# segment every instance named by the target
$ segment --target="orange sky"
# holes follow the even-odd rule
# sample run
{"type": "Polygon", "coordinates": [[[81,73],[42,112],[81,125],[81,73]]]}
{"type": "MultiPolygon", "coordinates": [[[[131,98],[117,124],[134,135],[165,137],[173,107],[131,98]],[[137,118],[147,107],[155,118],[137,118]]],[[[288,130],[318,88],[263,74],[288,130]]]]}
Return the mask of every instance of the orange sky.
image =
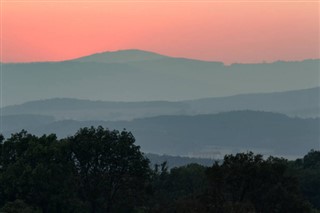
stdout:
{"type": "Polygon", "coordinates": [[[300,60],[310,58],[319,58],[319,1],[272,1],[268,2],[246,1],[239,2],[203,1],[125,1],[52,1],[27,1],[2,0],[2,61],[9,62],[43,61],[62,60],[104,51],[112,51],[120,49],[139,49],[152,51],[167,55],[217,61],[222,61],[226,63],[243,62],[255,62],[285,60],[300,60]]]}

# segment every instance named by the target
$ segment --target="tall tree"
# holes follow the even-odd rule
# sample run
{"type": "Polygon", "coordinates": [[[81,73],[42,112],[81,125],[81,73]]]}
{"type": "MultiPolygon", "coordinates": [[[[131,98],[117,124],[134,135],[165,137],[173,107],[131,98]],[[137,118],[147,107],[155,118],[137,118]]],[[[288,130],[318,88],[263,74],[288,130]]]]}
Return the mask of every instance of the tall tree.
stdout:
{"type": "Polygon", "coordinates": [[[126,131],[110,131],[101,127],[95,128],[93,127],[80,129],[75,135],[66,139],[70,143],[72,154],[72,159],[76,174],[76,179],[79,185],[79,195],[84,202],[89,204],[90,212],[109,212],[116,208],[119,211],[128,212],[137,207],[142,206],[144,195],[150,172],[149,166],[149,162],[140,151],[140,147],[134,144],[135,140],[132,134],[126,131]]]}

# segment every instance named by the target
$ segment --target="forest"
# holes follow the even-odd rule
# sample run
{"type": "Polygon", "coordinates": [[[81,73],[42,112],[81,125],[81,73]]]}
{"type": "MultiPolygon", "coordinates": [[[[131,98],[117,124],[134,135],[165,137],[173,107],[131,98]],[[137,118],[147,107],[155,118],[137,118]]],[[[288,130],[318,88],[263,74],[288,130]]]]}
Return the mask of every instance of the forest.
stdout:
{"type": "Polygon", "coordinates": [[[146,156],[135,143],[135,139],[132,133],[127,131],[110,130],[100,126],[98,127],[82,128],[74,135],[60,139],[54,134],[36,136],[23,130],[6,138],[0,135],[0,212],[5,213],[46,213],[63,212],[70,213],[134,212],[138,213],[153,212],[195,212],[240,213],[255,212],[259,213],[282,212],[320,212],[320,151],[310,150],[304,157],[294,160],[289,160],[277,157],[266,157],[249,151],[244,153],[225,155],[223,159],[219,159],[209,167],[193,163],[186,165],[169,169],[167,162],[152,165],[146,156]]]}

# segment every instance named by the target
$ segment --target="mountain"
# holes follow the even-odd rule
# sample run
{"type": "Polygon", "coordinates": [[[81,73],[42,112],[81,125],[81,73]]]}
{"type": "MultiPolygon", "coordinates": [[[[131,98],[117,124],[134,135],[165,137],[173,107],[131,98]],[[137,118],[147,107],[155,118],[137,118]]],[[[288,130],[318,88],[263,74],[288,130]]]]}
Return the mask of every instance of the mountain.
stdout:
{"type": "Polygon", "coordinates": [[[80,120],[131,120],[135,118],[150,117],[160,115],[168,115],[187,114],[188,106],[187,104],[178,102],[156,101],[150,102],[112,102],[94,101],[63,98],[54,98],[56,99],[51,99],[29,102],[19,105],[10,106],[3,108],[3,115],[28,114],[37,114],[54,116],[56,120],[63,120],[67,119],[80,120]]]}
{"type": "Polygon", "coordinates": [[[210,97],[220,97],[241,94],[296,90],[319,86],[319,60],[308,60],[296,62],[282,62],[254,64],[235,64],[228,66],[218,62],[210,62],[188,59],[167,57],[148,52],[144,52],[136,50],[129,50],[95,55],[71,61],[44,63],[3,64],[3,79],[2,83],[3,97],[3,105],[12,105],[34,100],[57,98],[69,98],[110,101],[149,101],[160,100],[175,101],[205,98],[210,97]]]}
{"type": "Polygon", "coordinates": [[[291,91],[280,92],[270,93],[248,94],[238,95],[228,97],[214,98],[208,98],[197,100],[186,101],[182,102],[188,105],[190,109],[192,109],[194,114],[205,114],[229,111],[240,110],[256,110],[263,111],[276,112],[283,113],[290,116],[309,117],[320,117],[320,87],[307,89],[291,91]]]}
{"type": "MultiPolygon", "coordinates": [[[[18,114],[20,115],[12,115],[2,116],[2,127],[1,125],[2,132],[7,133],[5,132],[14,133],[20,131],[23,129],[30,128],[37,128],[40,126],[48,125],[53,122],[55,121],[54,118],[55,117],[42,115],[22,114],[18,114]]],[[[10,134],[6,135],[9,136],[9,135],[10,134]]]]}
{"type": "Polygon", "coordinates": [[[256,110],[282,113],[290,116],[309,117],[320,117],[320,87],[308,89],[282,92],[238,95],[228,97],[214,98],[174,102],[162,101],[140,102],[111,102],[83,100],[64,98],[59,98],[35,101],[29,102],[19,105],[8,106],[2,109],[3,115],[11,115],[28,114],[53,116],[57,120],[64,120],[68,119],[84,121],[87,120],[103,120],[107,121],[126,120],[131,120],[137,118],[152,117],[162,115],[187,115],[210,114],[221,112],[240,110],[256,110]]]}
{"type": "MultiPolygon", "coordinates": [[[[68,120],[52,122],[48,124],[35,127],[26,126],[25,129],[37,135],[55,133],[61,138],[73,134],[81,127],[96,126],[101,125],[108,128],[120,130],[124,128],[132,132],[143,151],[151,153],[220,159],[224,154],[250,150],[260,153],[291,157],[301,156],[310,150],[318,148],[320,139],[319,136],[320,122],[319,118],[315,119],[311,119],[291,118],[282,114],[266,112],[250,111],[237,111],[208,115],[184,116],[163,116],[140,119],[136,119],[132,121],[116,121],[112,122],[102,121],[80,121],[68,120]]],[[[8,131],[3,133],[7,136],[12,132],[8,131]]]]}
{"type": "Polygon", "coordinates": [[[71,61],[82,62],[91,62],[110,63],[123,63],[139,61],[149,61],[167,58],[167,56],[165,56],[155,53],[152,52],[133,49],[129,50],[121,50],[113,52],[104,52],[91,55],[82,57],[80,58],[74,59],[71,61]]]}

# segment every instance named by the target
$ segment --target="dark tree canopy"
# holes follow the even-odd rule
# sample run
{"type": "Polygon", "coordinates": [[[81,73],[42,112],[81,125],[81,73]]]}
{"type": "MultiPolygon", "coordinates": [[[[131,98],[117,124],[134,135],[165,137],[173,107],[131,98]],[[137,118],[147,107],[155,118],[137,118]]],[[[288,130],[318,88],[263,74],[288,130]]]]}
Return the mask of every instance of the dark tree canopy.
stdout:
{"type": "MultiPolygon", "coordinates": [[[[0,160],[1,170],[0,178],[1,188],[1,202],[13,202],[20,199],[29,204],[41,208],[43,212],[63,211],[68,209],[61,206],[66,206],[72,196],[73,183],[72,176],[72,165],[67,156],[65,143],[59,143],[55,135],[51,135],[39,137],[29,134],[22,130],[21,132],[13,135],[1,145],[1,156],[0,160]]],[[[70,209],[73,206],[69,205],[70,209]]]]}
{"type": "Polygon", "coordinates": [[[5,142],[0,144],[0,207],[13,209],[13,204],[18,207],[27,205],[31,208],[39,208],[43,212],[109,212],[115,209],[121,209],[126,213],[142,205],[146,195],[144,195],[150,173],[149,162],[140,151],[139,147],[134,144],[135,140],[131,133],[124,131],[110,131],[101,127],[95,128],[81,128],[74,136],[58,141],[55,135],[51,135],[39,137],[29,134],[25,130],[13,135],[5,142]]]}
{"type": "Polygon", "coordinates": [[[13,213],[41,213],[78,213],[130,212],[137,213],[156,212],[188,213],[201,212],[233,213],[252,212],[256,213],[283,212],[319,212],[320,206],[320,151],[311,150],[304,158],[290,161],[281,158],[270,157],[266,159],[261,155],[256,155],[251,152],[225,156],[222,160],[209,167],[194,164],[168,169],[168,165],[165,161],[151,169],[149,161],[141,151],[139,146],[135,145],[135,139],[131,133],[126,131],[109,130],[102,127],[81,128],[75,135],[60,140],[53,134],[39,137],[28,133],[24,131],[14,134],[6,140],[0,134],[0,212],[13,213]]]}
{"type": "Polygon", "coordinates": [[[234,155],[226,155],[222,164],[220,165],[217,163],[207,170],[210,186],[208,191],[207,202],[208,209],[219,212],[280,212],[310,212],[310,206],[302,197],[297,179],[287,173],[288,167],[287,160],[279,158],[270,157],[264,161],[262,155],[255,155],[251,152],[247,153],[241,153],[234,155]]]}
{"type": "Polygon", "coordinates": [[[150,171],[149,168],[149,162],[140,151],[140,147],[134,144],[135,140],[133,136],[130,132],[122,131],[110,131],[101,127],[95,128],[82,128],[73,136],[67,139],[71,147],[72,159],[76,174],[76,180],[79,185],[79,193],[82,200],[90,205],[91,212],[110,212],[113,208],[120,209],[127,211],[134,207],[142,204],[143,198],[143,191],[147,183],[150,171]]]}
{"type": "Polygon", "coordinates": [[[301,159],[299,159],[291,163],[292,170],[291,173],[299,178],[301,187],[302,187],[302,191],[305,196],[312,205],[318,209],[320,209],[320,151],[311,150],[310,152],[301,159]]]}

